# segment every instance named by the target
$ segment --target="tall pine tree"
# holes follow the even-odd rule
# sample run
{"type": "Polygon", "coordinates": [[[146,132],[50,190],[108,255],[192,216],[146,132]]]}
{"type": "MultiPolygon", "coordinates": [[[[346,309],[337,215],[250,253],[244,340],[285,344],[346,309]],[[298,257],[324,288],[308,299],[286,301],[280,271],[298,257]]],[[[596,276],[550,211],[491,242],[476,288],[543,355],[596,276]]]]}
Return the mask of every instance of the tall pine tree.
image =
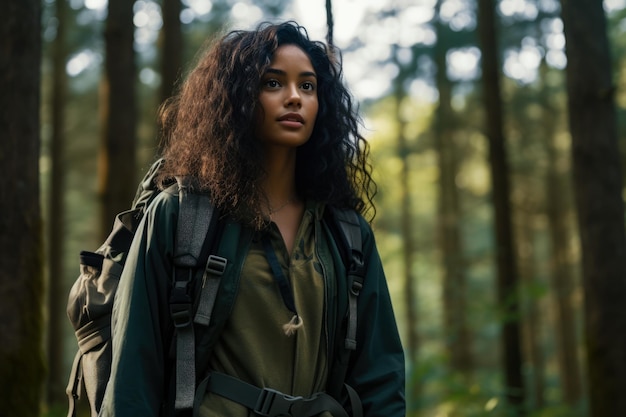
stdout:
{"type": "Polygon", "coordinates": [[[0,283],[0,331],[2,338],[0,348],[0,414],[13,417],[31,417],[39,415],[44,374],[43,347],[43,304],[44,297],[42,227],[39,191],[40,120],[41,4],[40,0],[6,0],[3,5],[0,21],[0,118],[0,173],[3,179],[0,185],[0,283]]]}

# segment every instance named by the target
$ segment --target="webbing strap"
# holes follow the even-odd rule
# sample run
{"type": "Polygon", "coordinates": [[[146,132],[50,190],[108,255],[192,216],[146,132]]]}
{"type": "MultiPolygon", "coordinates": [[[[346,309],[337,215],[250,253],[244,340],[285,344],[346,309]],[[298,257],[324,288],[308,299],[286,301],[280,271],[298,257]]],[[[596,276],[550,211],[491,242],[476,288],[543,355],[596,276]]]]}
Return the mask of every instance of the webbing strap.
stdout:
{"type": "Polygon", "coordinates": [[[77,417],[76,404],[76,400],[80,398],[81,394],[82,378],[82,368],[81,364],[83,355],[81,351],[78,350],[75,357],[72,367],[68,384],[66,391],[69,400],[68,413],[68,417],[77,417]]]}
{"type": "Polygon", "coordinates": [[[194,319],[194,322],[201,325],[208,326],[211,320],[211,316],[220,282],[222,276],[225,271],[227,263],[227,259],[214,255],[210,255],[203,276],[203,282],[200,295],[200,298],[194,319]]]}
{"type": "Polygon", "coordinates": [[[195,338],[192,324],[187,324],[186,326],[177,328],[176,343],[176,387],[175,408],[178,410],[192,408],[195,394],[195,351],[194,347],[195,338]]]}
{"type": "Polygon", "coordinates": [[[362,239],[358,215],[352,210],[334,210],[333,214],[342,232],[342,234],[350,251],[349,255],[348,276],[348,289],[349,299],[347,332],[345,340],[345,348],[349,350],[356,350],[357,314],[357,303],[359,294],[363,284],[365,272],[362,250],[362,239]]]}
{"type": "Polygon", "coordinates": [[[345,388],[348,393],[348,397],[350,401],[352,409],[352,417],[362,417],[363,415],[362,403],[358,394],[352,387],[347,384],[343,384],[345,388]]]}
{"type": "Polygon", "coordinates": [[[297,316],[297,312],[293,292],[289,280],[285,276],[272,244],[268,235],[266,234],[262,240],[263,245],[267,260],[271,268],[274,279],[278,286],[284,305],[293,313],[297,316]]]}
{"type": "Polygon", "coordinates": [[[208,196],[196,194],[189,192],[188,186],[179,178],[179,214],[176,239],[176,251],[174,261],[176,266],[181,267],[193,268],[198,266],[199,258],[213,215],[214,209],[208,196]]]}
{"type": "Polygon", "coordinates": [[[211,392],[245,406],[258,415],[265,417],[287,416],[308,417],[316,416],[325,411],[329,412],[335,417],[349,417],[346,411],[339,402],[324,392],[319,392],[308,398],[288,395],[269,388],[259,388],[233,377],[217,372],[212,372],[209,377],[207,391],[211,392]]]}
{"type": "Polygon", "coordinates": [[[184,179],[177,178],[179,190],[179,213],[175,244],[174,265],[174,281],[170,299],[170,310],[173,323],[176,329],[176,365],[175,378],[176,382],[175,409],[180,410],[189,409],[193,407],[196,380],[195,369],[195,341],[192,312],[192,301],[189,291],[189,284],[193,277],[193,269],[198,267],[203,245],[207,236],[213,215],[214,209],[208,196],[191,193],[184,179]]]}

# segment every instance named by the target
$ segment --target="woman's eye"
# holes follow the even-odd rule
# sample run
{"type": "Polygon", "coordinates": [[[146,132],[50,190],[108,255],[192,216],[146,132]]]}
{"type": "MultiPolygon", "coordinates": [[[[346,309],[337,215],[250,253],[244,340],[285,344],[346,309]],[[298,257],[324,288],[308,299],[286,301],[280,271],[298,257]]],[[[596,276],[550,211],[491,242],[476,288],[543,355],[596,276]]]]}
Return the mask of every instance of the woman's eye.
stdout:
{"type": "Polygon", "coordinates": [[[271,88],[275,88],[280,86],[280,85],[277,80],[272,79],[265,81],[265,86],[271,88]]]}
{"type": "Polygon", "coordinates": [[[305,90],[310,91],[314,91],[315,89],[315,84],[311,82],[306,82],[302,84],[302,88],[305,90]]]}

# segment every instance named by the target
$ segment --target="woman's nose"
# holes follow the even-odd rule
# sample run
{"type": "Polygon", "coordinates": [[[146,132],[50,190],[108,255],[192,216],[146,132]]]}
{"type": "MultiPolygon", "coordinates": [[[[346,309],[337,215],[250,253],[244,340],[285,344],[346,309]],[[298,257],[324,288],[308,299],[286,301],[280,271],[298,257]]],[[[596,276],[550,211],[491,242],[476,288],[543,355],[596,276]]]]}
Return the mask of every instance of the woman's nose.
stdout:
{"type": "Polygon", "coordinates": [[[297,85],[292,85],[287,88],[286,104],[287,106],[294,105],[300,106],[301,104],[301,99],[300,92],[297,85]]]}

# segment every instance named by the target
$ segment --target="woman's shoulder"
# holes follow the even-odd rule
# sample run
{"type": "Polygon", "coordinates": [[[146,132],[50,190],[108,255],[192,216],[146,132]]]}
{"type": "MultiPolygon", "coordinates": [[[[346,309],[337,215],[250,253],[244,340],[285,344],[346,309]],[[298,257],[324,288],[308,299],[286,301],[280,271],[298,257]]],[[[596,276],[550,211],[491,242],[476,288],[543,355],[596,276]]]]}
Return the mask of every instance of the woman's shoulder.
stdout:
{"type": "Polygon", "coordinates": [[[332,205],[324,204],[322,209],[325,213],[329,213],[334,222],[342,222],[354,225],[359,227],[363,236],[366,237],[373,234],[372,227],[370,223],[359,210],[352,208],[340,208],[332,205]]]}
{"type": "Polygon", "coordinates": [[[179,183],[175,183],[164,189],[157,195],[154,198],[147,208],[145,216],[149,218],[156,223],[161,223],[166,222],[171,227],[176,228],[179,222],[194,224],[205,222],[197,219],[206,219],[208,214],[213,212],[213,205],[207,194],[194,191],[190,189],[183,190],[184,186],[179,183]]]}
{"type": "Polygon", "coordinates": [[[177,184],[173,184],[159,192],[150,203],[147,209],[148,211],[157,212],[165,210],[168,211],[173,210],[177,211],[179,204],[179,188],[177,184]]]}

